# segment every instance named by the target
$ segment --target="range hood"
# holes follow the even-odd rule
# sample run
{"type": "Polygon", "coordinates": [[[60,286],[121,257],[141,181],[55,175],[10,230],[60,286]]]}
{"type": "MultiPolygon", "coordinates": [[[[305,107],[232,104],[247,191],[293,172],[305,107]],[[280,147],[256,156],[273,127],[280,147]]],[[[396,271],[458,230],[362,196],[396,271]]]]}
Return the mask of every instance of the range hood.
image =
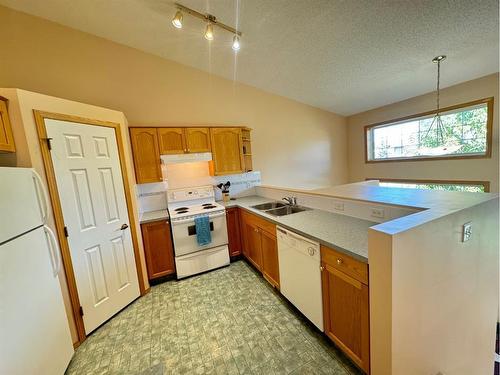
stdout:
{"type": "Polygon", "coordinates": [[[191,153],[183,154],[161,155],[162,163],[167,164],[189,163],[191,162],[212,161],[212,153],[208,152],[209,153],[191,153]]]}

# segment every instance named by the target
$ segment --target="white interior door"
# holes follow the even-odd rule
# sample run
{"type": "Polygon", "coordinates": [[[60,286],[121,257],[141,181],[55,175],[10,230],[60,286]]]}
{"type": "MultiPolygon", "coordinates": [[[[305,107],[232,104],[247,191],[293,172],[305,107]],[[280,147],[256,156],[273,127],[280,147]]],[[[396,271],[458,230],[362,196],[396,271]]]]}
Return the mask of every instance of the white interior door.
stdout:
{"type": "Polygon", "coordinates": [[[46,119],[45,123],[48,137],[51,138],[51,153],[64,220],[69,235],[68,239],[80,302],[84,313],[83,318],[86,332],[89,333],[139,296],[139,289],[128,216],[115,132],[113,128],[46,119]]]}

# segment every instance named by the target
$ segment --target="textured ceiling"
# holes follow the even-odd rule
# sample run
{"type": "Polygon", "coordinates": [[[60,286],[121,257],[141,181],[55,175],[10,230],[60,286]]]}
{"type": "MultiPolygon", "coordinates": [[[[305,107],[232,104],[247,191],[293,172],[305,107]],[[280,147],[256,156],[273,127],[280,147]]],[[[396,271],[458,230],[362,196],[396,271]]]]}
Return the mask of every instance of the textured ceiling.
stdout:
{"type": "Polygon", "coordinates": [[[166,58],[318,107],[344,115],[356,113],[432,91],[435,86],[435,68],[430,59],[439,54],[449,55],[442,68],[442,83],[444,87],[496,72],[499,66],[498,0],[431,0],[427,1],[411,0],[238,0],[178,0],[184,5],[204,12],[209,11],[222,22],[231,25],[237,24],[243,33],[242,47],[236,58],[231,48],[231,34],[215,28],[215,40],[209,44],[203,37],[203,24],[200,20],[184,15],[184,29],[174,29],[170,22],[175,10],[172,0],[0,0],[0,4],[166,58]]]}

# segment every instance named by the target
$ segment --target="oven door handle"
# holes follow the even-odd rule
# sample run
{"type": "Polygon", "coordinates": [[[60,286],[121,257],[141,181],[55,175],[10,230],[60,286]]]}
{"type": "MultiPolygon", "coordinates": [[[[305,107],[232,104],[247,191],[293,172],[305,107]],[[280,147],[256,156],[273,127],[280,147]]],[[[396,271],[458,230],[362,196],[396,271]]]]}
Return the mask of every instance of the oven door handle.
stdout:
{"type": "MultiPolygon", "coordinates": [[[[186,219],[181,219],[179,220],[171,219],[171,224],[174,225],[178,225],[187,223],[192,222],[194,222],[194,218],[188,218],[186,219]]],[[[212,215],[208,215],[210,220],[220,217],[225,216],[225,211],[220,213],[212,215]]]]}

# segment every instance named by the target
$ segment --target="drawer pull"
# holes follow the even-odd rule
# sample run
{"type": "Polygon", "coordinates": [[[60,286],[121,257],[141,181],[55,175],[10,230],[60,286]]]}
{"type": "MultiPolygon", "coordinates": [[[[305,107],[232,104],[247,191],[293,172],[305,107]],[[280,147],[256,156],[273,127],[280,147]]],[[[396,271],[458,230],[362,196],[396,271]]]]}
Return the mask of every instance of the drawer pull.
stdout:
{"type": "Polygon", "coordinates": [[[313,247],[309,247],[308,250],[309,255],[312,256],[315,254],[315,249],[313,247]]]}
{"type": "Polygon", "coordinates": [[[337,264],[340,265],[343,263],[343,260],[340,258],[337,259],[337,264]]]}

